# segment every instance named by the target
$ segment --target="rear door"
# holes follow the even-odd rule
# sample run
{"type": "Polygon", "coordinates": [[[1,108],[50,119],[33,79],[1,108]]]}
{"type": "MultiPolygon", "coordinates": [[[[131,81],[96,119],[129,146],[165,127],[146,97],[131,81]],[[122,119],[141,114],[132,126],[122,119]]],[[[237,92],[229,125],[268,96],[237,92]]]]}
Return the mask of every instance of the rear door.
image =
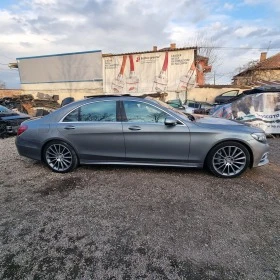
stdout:
{"type": "Polygon", "coordinates": [[[169,114],[157,107],[148,103],[136,100],[138,101],[123,101],[123,105],[125,113],[126,120],[123,124],[123,128],[126,151],[126,160],[133,162],[171,163],[175,163],[179,164],[187,161],[189,153],[190,135],[188,127],[183,124],[178,124],[174,126],[168,126],[164,124],[165,119],[169,114]]]}
{"type": "Polygon", "coordinates": [[[102,100],[88,103],[74,110],[64,117],[64,118],[58,125],[58,129],[62,138],[69,142],[77,151],[82,162],[98,162],[107,161],[105,162],[124,160],[125,156],[124,138],[122,129],[122,125],[117,116],[119,102],[112,100],[102,100]]]}

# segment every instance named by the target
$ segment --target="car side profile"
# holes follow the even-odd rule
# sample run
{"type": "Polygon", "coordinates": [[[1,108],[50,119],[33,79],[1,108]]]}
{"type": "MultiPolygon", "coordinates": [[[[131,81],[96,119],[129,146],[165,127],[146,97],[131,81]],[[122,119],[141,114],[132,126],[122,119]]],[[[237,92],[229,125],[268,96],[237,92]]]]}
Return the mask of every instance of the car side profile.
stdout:
{"type": "Polygon", "coordinates": [[[205,165],[216,176],[230,178],[240,175],[249,167],[256,167],[268,163],[268,146],[265,134],[262,130],[229,120],[207,117],[196,120],[191,116],[175,109],[165,103],[154,99],[129,96],[108,96],[104,95],[73,102],[41,118],[24,122],[19,128],[16,140],[16,145],[20,155],[45,162],[52,171],[64,173],[71,171],[81,164],[114,164],[137,165],[191,167],[203,168],[205,165]]]}

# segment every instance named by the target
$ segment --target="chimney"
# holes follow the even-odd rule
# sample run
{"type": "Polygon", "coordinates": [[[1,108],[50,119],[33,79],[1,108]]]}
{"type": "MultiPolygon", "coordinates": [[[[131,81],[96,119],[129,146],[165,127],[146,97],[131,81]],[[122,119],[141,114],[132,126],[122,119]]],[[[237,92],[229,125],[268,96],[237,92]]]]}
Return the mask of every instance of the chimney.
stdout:
{"type": "Polygon", "coordinates": [[[260,62],[264,62],[262,61],[266,60],[267,54],[267,52],[262,52],[260,56],[260,62]]]}
{"type": "Polygon", "coordinates": [[[157,46],[153,46],[153,51],[157,51],[157,46]]]}
{"type": "Polygon", "coordinates": [[[170,45],[170,49],[176,49],[176,43],[171,43],[170,45]]]}

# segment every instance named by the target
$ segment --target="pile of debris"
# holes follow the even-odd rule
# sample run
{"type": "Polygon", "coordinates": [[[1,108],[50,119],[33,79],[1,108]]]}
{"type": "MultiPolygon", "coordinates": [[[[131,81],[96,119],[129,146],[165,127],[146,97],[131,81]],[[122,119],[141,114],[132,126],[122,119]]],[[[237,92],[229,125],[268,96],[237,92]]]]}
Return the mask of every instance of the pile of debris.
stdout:
{"type": "Polygon", "coordinates": [[[56,95],[50,96],[46,94],[39,93],[38,92],[36,100],[32,95],[28,94],[24,95],[15,95],[11,97],[6,97],[0,98],[0,105],[7,107],[8,109],[15,110],[33,116],[43,116],[60,107],[60,104],[56,101],[58,101],[58,96],[56,95]]]}

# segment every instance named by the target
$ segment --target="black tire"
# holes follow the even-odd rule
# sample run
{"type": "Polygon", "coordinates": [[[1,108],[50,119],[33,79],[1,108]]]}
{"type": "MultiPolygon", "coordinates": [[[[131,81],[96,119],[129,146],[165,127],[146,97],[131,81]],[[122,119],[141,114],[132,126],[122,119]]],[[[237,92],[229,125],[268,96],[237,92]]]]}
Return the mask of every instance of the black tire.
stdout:
{"type": "Polygon", "coordinates": [[[70,172],[76,168],[78,164],[78,158],[75,151],[74,150],[70,145],[65,142],[57,140],[47,143],[47,144],[44,148],[43,153],[43,157],[44,161],[51,170],[55,172],[61,173],[65,173],[70,172]]]}
{"type": "Polygon", "coordinates": [[[250,163],[250,154],[248,150],[245,146],[240,143],[233,141],[228,141],[219,144],[212,148],[207,156],[206,161],[206,165],[213,174],[219,177],[226,178],[233,178],[238,176],[242,174],[248,167],[250,163]]]}

